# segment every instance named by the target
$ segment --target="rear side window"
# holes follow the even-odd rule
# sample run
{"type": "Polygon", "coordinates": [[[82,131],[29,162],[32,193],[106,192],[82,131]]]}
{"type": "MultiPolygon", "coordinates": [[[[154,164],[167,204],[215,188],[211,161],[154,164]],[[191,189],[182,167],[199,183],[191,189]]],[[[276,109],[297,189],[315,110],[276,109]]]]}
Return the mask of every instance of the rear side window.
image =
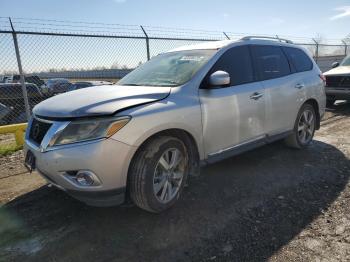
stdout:
{"type": "Polygon", "coordinates": [[[254,76],[249,48],[248,46],[237,46],[239,47],[234,47],[228,50],[222,55],[211,69],[202,84],[202,89],[209,85],[209,76],[213,73],[220,70],[229,73],[231,81],[230,86],[238,85],[246,83],[253,82],[254,80],[254,76]]]}
{"type": "Polygon", "coordinates": [[[313,64],[311,60],[305,53],[305,52],[299,49],[295,48],[287,47],[283,47],[283,49],[287,56],[291,64],[297,72],[302,72],[312,70],[313,66],[313,64]]]}
{"type": "Polygon", "coordinates": [[[282,50],[279,46],[252,46],[253,56],[255,62],[257,73],[260,80],[265,80],[277,78],[285,76],[291,73],[288,61],[285,55],[282,50]]]}

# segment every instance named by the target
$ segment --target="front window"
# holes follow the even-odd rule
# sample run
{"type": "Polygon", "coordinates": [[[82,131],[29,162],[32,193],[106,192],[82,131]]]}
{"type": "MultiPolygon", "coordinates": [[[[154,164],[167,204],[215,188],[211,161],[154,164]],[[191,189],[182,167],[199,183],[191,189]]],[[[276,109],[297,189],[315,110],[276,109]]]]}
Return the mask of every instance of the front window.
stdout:
{"type": "Polygon", "coordinates": [[[161,54],[153,58],[130,73],[119,81],[117,85],[149,86],[165,86],[169,87],[182,85],[190,80],[194,75],[213,55],[218,50],[187,50],[185,51],[180,51],[161,54]]]}
{"type": "Polygon", "coordinates": [[[343,66],[350,66],[350,56],[348,56],[345,58],[344,59],[341,63],[340,65],[343,66]]]}

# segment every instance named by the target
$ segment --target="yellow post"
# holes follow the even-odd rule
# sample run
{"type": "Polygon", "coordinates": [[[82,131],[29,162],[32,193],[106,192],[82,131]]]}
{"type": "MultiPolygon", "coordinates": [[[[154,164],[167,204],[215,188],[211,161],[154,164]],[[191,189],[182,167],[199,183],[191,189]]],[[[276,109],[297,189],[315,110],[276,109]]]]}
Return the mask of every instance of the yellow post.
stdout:
{"type": "Polygon", "coordinates": [[[7,125],[5,126],[0,126],[0,134],[4,134],[13,133],[15,134],[15,138],[17,146],[22,146],[24,143],[24,135],[27,125],[27,123],[22,123],[20,124],[7,125]]]}
{"type": "Polygon", "coordinates": [[[15,132],[15,136],[16,144],[19,145],[23,145],[24,143],[24,130],[20,129],[19,129],[15,132]]]}

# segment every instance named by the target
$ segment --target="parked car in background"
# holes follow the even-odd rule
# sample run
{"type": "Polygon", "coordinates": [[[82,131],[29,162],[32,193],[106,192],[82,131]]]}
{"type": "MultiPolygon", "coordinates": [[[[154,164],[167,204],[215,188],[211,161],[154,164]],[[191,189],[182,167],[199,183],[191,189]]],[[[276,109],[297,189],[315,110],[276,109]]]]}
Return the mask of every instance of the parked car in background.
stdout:
{"type": "MultiPolygon", "coordinates": [[[[47,88],[45,83],[39,76],[35,75],[25,75],[24,81],[27,83],[31,83],[37,85],[35,86],[39,87],[42,93],[46,93],[47,88]]],[[[20,75],[8,75],[2,77],[2,83],[20,83],[20,75]]]]}
{"type": "MultiPolygon", "coordinates": [[[[41,86],[45,85],[45,83],[39,76],[35,75],[25,75],[25,79],[24,77],[26,83],[32,83],[36,85],[40,88],[41,88],[41,86]]],[[[13,75],[12,79],[12,83],[20,83],[20,75],[13,75]]]]}
{"type": "Polygon", "coordinates": [[[5,125],[9,123],[6,120],[6,116],[11,112],[11,108],[1,103],[0,104],[0,125],[5,125]]]}
{"type": "Polygon", "coordinates": [[[175,204],[181,195],[188,176],[198,174],[201,164],[209,164],[283,138],[289,146],[300,149],[307,147],[312,141],[315,130],[320,128],[320,120],[324,114],[326,101],[323,77],[319,68],[305,49],[283,39],[263,40],[258,37],[246,37],[239,41],[220,41],[182,47],[156,56],[127,75],[114,85],[89,88],[55,96],[44,101],[35,107],[26,132],[25,162],[30,171],[34,168],[51,183],[74,197],[91,205],[106,206],[119,204],[123,202],[127,193],[136,205],[151,212],[161,212],[175,204]]]}
{"type": "Polygon", "coordinates": [[[113,84],[112,82],[104,81],[79,81],[81,82],[76,82],[72,84],[69,88],[69,92],[70,91],[76,90],[93,86],[111,85],[113,84]]]}
{"type": "Polygon", "coordinates": [[[48,89],[48,93],[53,95],[63,93],[68,91],[72,84],[68,79],[60,78],[53,78],[55,79],[51,79],[47,80],[46,84],[48,89]]]}
{"type": "Polygon", "coordinates": [[[4,75],[3,77],[2,75],[1,82],[2,83],[12,83],[13,81],[13,75],[4,75]]]}
{"type": "Polygon", "coordinates": [[[336,100],[350,100],[350,55],[345,57],[341,63],[335,61],[332,65],[332,69],[324,73],[326,80],[326,85],[327,105],[329,106],[333,105],[336,100]]]}
{"type": "MultiPolygon", "coordinates": [[[[25,111],[24,101],[23,96],[22,87],[20,83],[5,83],[0,85],[0,105],[1,103],[0,110],[0,122],[3,124],[9,124],[27,122],[25,111]]],[[[29,83],[25,83],[26,85],[29,103],[29,104],[32,109],[35,105],[43,100],[43,96],[39,88],[35,84],[29,83]]]]}
{"type": "Polygon", "coordinates": [[[0,83],[9,83],[11,79],[11,83],[12,81],[12,75],[11,77],[7,75],[2,75],[4,76],[0,76],[0,83]]]}

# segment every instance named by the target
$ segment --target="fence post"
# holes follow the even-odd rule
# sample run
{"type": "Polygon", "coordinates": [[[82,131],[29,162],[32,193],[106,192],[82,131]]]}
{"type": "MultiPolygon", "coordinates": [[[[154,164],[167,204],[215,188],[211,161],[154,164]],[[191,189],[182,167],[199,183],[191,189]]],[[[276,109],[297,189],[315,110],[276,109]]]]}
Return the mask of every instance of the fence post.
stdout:
{"type": "Polygon", "coordinates": [[[149,43],[149,39],[148,35],[142,25],[140,25],[141,28],[145,36],[146,42],[147,58],[147,60],[150,60],[150,50],[149,43]]]}
{"type": "Polygon", "coordinates": [[[342,42],[344,45],[344,51],[346,57],[347,55],[347,44],[343,39],[342,42]]]}
{"type": "Polygon", "coordinates": [[[318,62],[319,52],[319,43],[313,38],[312,40],[315,42],[316,46],[315,54],[315,58],[316,64],[318,62]]]}
{"type": "Polygon", "coordinates": [[[230,37],[224,32],[223,31],[224,36],[229,40],[230,40],[230,37]]]}
{"type": "Polygon", "coordinates": [[[23,96],[27,121],[29,121],[30,115],[31,115],[30,110],[29,102],[28,99],[28,95],[25,83],[25,79],[22,67],[19,49],[16,31],[15,30],[12,23],[11,19],[9,16],[9,21],[12,29],[12,33],[14,44],[19,73],[20,77],[20,81],[22,89],[23,96]]]}

